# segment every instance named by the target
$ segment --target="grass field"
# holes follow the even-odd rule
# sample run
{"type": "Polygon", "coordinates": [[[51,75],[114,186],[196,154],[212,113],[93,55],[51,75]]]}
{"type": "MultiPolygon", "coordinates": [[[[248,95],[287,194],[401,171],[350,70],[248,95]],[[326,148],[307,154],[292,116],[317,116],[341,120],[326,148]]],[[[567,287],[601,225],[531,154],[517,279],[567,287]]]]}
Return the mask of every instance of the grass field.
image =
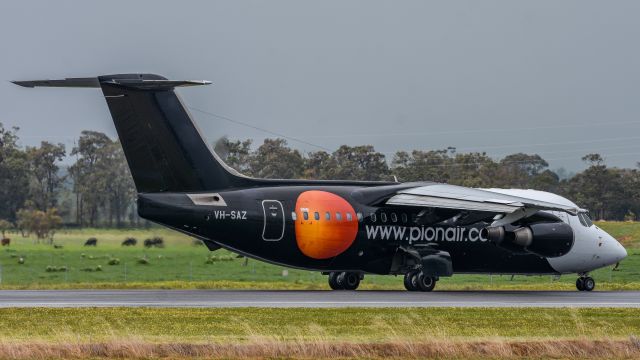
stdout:
{"type": "Polygon", "coordinates": [[[559,358],[637,358],[640,354],[640,309],[540,309],[524,308],[513,311],[502,309],[446,308],[434,309],[200,309],[99,308],[95,309],[0,309],[0,328],[5,329],[0,335],[0,358],[115,357],[195,357],[232,358],[247,357],[324,358],[377,357],[518,358],[554,357],[559,358]]]}
{"type": "MultiPolygon", "coordinates": [[[[252,260],[246,262],[223,250],[210,253],[204,246],[193,246],[192,238],[159,227],[146,230],[115,230],[93,229],[62,231],[55,235],[55,243],[64,247],[58,249],[42,244],[34,244],[32,238],[23,238],[16,234],[11,234],[13,244],[0,250],[0,288],[238,288],[285,289],[328,289],[326,278],[318,273],[284,268],[252,260]],[[141,241],[152,236],[162,236],[167,246],[162,249],[144,249],[141,241]],[[134,247],[123,247],[119,244],[127,237],[135,237],[139,244],[134,247]],[[97,237],[98,247],[82,247],[83,242],[90,237],[97,237]]],[[[640,289],[640,223],[600,222],[600,226],[624,243],[630,254],[616,271],[602,269],[592,274],[598,283],[597,289],[640,289]]],[[[558,280],[545,276],[517,276],[512,280],[510,276],[466,275],[457,275],[450,278],[443,278],[436,289],[574,289],[575,276],[564,276],[558,280]]],[[[367,276],[360,287],[364,289],[402,289],[402,278],[390,276],[367,276]]]]}

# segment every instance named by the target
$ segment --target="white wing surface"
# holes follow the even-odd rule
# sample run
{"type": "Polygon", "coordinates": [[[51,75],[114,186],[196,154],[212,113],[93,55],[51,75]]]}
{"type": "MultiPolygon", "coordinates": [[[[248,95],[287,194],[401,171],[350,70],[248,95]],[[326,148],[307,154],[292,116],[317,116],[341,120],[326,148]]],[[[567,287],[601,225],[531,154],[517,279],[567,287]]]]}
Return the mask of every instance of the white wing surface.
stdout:
{"type": "Polygon", "coordinates": [[[529,213],[540,210],[562,211],[575,215],[579,211],[578,207],[569,205],[565,203],[543,201],[525,197],[506,194],[488,190],[478,189],[445,184],[433,184],[400,190],[385,202],[390,205],[438,208],[491,212],[509,214],[516,212],[529,213]]]}

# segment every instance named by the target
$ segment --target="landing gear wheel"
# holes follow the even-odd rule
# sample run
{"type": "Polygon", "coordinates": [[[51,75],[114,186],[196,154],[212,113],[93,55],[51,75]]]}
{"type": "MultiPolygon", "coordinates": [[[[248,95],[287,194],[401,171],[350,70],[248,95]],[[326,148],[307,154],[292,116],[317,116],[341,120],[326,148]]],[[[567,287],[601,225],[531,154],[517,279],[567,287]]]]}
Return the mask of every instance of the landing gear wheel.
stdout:
{"type": "Polygon", "coordinates": [[[586,276],[580,276],[576,281],[576,286],[579,291],[590,291],[594,290],[595,286],[595,281],[592,277],[586,276]]]}
{"type": "Polygon", "coordinates": [[[338,283],[338,278],[341,274],[342,273],[335,272],[331,272],[329,275],[328,279],[329,285],[332,290],[342,290],[343,288],[339,282],[338,283]]]}
{"type": "Polygon", "coordinates": [[[424,292],[429,292],[433,290],[436,284],[436,278],[434,277],[426,276],[421,272],[420,272],[417,277],[419,289],[424,292]]]}
{"type": "Polygon", "coordinates": [[[404,285],[407,291],[418,291],[420,290],[417,281],[417,277],[418,271],[414,270],[413,270],[406,273],[405,272],[404,279],[404,285]]]}
{"type": "Polygon", "coordinates": [[[595,286],[595,281],[594,279],[590,277],[586,277],[583,281],[583,290],[586,291],[590,291],[594,290],[595,286]]]}
{"type": "Polygon", "coordinates": [[[360,274],[352,272],[344,272],[339,275],[338,279],[338,283],[341,283],[343,289],[346,290],[356,290],[358,287],[360,283],[360,274]]]}

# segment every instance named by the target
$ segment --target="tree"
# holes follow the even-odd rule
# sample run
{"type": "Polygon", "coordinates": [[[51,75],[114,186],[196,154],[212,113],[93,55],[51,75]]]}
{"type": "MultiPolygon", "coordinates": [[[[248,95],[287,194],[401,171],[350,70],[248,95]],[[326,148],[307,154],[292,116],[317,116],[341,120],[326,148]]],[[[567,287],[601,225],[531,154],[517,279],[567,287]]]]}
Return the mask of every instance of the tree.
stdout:
{"type": "Polygon", "coordinates": [[[6,232],[12,229],[13,228],[13,224],[10,222],[6,220],[2,219],[0,219],[0,233],[2,234],[2,238],[5,238],[6,236],[6,232]]]}
{"type": "Polygon", "coordinates": [[[436,150],[424,151],[414,150],[410,154],[404,151],[396,152],[392,161],[392,172],[402,181],[432,181],[445,183],[449,182],[450,178],[449,169],[451,168],[453,161],[450,155],[453,153],[448,149],[436,150]]]}
{"type": "Polygon", "coordinates": [[[331,175],[334,171],[337,166],[336,160],[332,156],[332,155],[324,151],[319,151],[315,152],[312,152],[308,154],[305,164],[305,168],[303,173],[303,177],[309,179],[315,179],[324,180],[331,179],[331,175]]]}
{"type": "Polygon", "coordinates": [[[548,167],[548,163],[540,156],[536,154],[532,155],[521,153],[507,155],[499,162],[500,168],[497,178],[501,183],[499,186],[507,185],[512,187],[525,188],[532,187],[530,183],[534,177],[538,176],[542,171],[548,167]]]}
{"type": "Polygon", "coordinates": [[[287,142],[283,139],[265,139],[262,145],[256,151],[251,158],[250,163],[250,175],[263,178],[275,178],[286,179],[301,178],[303,173],[304,163],[304,159],[298,150],[293,150],[287,146],[287,142]]]}
{"type": "Polygon", "coordinates": [[[136,192],[132,177],[130,173],[123,150],[119,142],[115,141],[103,147],[100,151],[101,155],[97,163],[97,167],[100,174],[108,180],[105,184],[105,196],[109,204],[108,215],[108,224],[112,227],[114,218],[116,222],[116,227],[122,227],[126,212],[134,203],[136,192]]]}
{"type": "Polygon", "coordinates": [[[28,147],[26,151],[28,160],[30,167],[30,178],[29,197],[37,209],[45,211],[51,207],[56,207],[57,203],[57,196],[64,178],[60,176],[57,162],[62,161],[66,153],[64,144],[59,144],[55,145],[45,141],[42,141],[40,147],[28,147]]]}
{"type": "Polygon", "coordinates": [[[15,222],[17,210],[23,206],[28,197],[29,181],[29,170],[26,153],[19,148],[17,144],[18,137],[17,134],[18,128],[14,128],[10,130],[3,127],[2,123],[0,123],[0,217],[15,222]]]}
{"type": "Polygon", "coordinates": [[[231,141],[225,136],[217,140],[214,145],[214,150],[219,157],[229,166],[239,172],[244,174],[250,172],[251,148],[252,140],[239,141],[231,141]]]}
{"type": "Polygon", "coordinates": [[[582,206],[590,210],[596,219],[605,219],[615,203],[619,201],[622,192],[620,174],[607,168],[602,157],[598,154],[588,154],[581,159],[591,165],[585,170],[567,181],[563,182],[563,193],[575,201],[582,206]]]}
{"type": "Polygon", "coordinates": [[[47,239],[50,244],[53,243],[53,238],[56,230],[62,222],[62,218],[57,213],[57,209],[51,208],[46,211],[22,209],[18,211],[18,222],[20,228],[36,235],[37,242],[43,239],[47,239]]]}
{"type": "Polygon", "coordinates": [[[107,182],[110,181],[104,172],[105,166],[100,166],[100,162],[105,153],[104,148],[110,145],[112,141],[108,136],[100,132],[88,131],[83,131],[79,139],[77,146],[72,149],[71,156],[77,156],[77,161],[70,167],[69,171],[74,181],[74,191],[76,195],[77,221],[81,225],[86,223],[85,219],[88,215],[88,224],[94,227],[97,223],[100,207],[103,206],[106,200],[106,195],[107,182]]]}
{"type": "Polygon", "coordinates": [[[331,155],[335,162],[335,166],[329,171],[329,177],[334,179],[357,180],[390,180],[389,169],[384,154],[375,151],[374,147],[370,145],[352,146],[343,145],[331,155]]]}

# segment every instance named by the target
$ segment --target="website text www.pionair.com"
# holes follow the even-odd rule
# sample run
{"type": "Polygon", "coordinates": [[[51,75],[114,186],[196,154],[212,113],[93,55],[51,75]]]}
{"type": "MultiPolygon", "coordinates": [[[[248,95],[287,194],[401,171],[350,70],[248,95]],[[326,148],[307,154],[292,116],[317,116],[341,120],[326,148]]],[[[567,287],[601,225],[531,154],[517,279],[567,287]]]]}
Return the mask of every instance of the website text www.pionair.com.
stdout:
{"type": "Polygon", "coordinates": [[[480,234],[480,228],[454,227],[433,227],[415,226],[409,227],[393,225],[365,225],[366,239],[373,240],[404,241],[409,243],[418,242],[474,242],[478,241],[485,242],[488,240],[480,234]]]}

